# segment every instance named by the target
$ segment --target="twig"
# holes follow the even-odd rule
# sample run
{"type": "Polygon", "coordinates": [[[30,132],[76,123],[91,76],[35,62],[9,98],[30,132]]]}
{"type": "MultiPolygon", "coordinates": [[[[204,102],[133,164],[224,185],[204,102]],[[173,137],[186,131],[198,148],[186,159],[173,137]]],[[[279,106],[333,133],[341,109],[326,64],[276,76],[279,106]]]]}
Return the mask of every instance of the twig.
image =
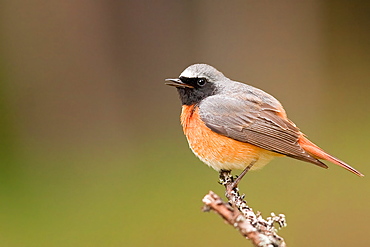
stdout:
{"type": "Polygon", "coordinates": [[[253,209],[249,207],[244,199],[244,194],[242,197],[239,193],[239,189],[235,187],[234,178],[231,176],[230,171],[220,171],[220,183],[226,187],[226,196],[230,202],[228,203],[223,202],[221,198],[213,192],[211,190],[203,199],[203,203],[205,204],[204,211],[208,211],[213,210],[225,219],[225,221],[236,228],[243,236],[251,241],[255,246],[262,247],[286,247],[286,245],[283,238],[277,235],[277,229],[275,229],[275,223],[279,224],[279,228],[286,226],[285,216],[283,214],[277,215],[273,214],[265,220],[264,220],[259,212],[254,213],[253,209]]]}

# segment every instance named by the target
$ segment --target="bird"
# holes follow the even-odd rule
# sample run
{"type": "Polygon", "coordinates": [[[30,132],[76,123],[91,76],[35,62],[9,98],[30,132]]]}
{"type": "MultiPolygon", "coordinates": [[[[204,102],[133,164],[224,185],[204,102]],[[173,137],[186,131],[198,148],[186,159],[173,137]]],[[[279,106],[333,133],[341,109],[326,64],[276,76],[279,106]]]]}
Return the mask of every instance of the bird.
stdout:
{"type": "Polygon", "coordinates": [[[285,156],[311,163],[323,168],[329,167],[320,160],[325,160],[337,165],[361,177],[363,174],[344,162],[328,153],[309,140],[288,117],[281,103],[271,95],[255,87],[229,79],[221,72],[208,64],[193,64],[185,69],[178,78],[165,80],[166,85],[176,87],[182,106],[180,119],[183,130],[191,150],[200,160],[217,171],[243,170],[235,183],[235,187],[249,169],[254,170],[261,168],[276,157],[285,156]]]}

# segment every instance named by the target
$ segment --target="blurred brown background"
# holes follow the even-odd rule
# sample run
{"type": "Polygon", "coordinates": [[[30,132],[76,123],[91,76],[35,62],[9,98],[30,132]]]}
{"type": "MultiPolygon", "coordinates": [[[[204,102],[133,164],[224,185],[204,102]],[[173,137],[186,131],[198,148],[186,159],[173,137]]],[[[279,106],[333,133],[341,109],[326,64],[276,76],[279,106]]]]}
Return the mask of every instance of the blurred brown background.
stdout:
{"type": "Polygon", "coordinates": [[[180,104],[175,89],[164,86],[164,79],[178,76],[189,64],[202,62],[211,64],[233,79],[247,82],[272,94],[283,103],[290,117],[313,141],[367,175],[362,179],[332,165],[326,170],[293,159],[278,159],[262,170],[247,175],[241,185],[251,206],[266,216],[271,212],[287,214],[288,226],[280,232],[290,246],[368,246],[370,195],[369,169],[370,126],[370,1],[254,1],[250,0],[230,1],[85,1],[81,0],[47,1],[4,0],[0,9],[0,210],[0,246],[15,247],[112,246],[250,246],[238,233],[213,213],[207,214],[200,211],[202,197],[210,190],[223,195],[223,189],[217,182],[217,173],[200,162],[188,148],[179,123],[180,104]]]}

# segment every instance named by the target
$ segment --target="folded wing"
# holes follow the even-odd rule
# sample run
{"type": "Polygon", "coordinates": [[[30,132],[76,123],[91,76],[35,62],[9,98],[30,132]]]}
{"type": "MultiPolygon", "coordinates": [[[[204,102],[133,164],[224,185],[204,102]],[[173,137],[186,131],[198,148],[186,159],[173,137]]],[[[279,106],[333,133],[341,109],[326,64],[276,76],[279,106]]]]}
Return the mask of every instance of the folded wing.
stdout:
{"type": "Polygon", "coordinates": [[[239,98],[226,95],[217,95],[209,97],[201,102],[199,106],[200,114],[201,119],[205,122],[206,126],[215,132],[242,142],[246,142],[265,149],[297,159],[312,163],[321,167],[327,168],[327,166],[304,150],[298,143],[299,138],[303,135],[297,127],[289,120],[285,116],[284,110],[277,105],[263,101],[263,100],[252,95],[245,95],[245,98],[241,98],[239,93],[239,98]]]}

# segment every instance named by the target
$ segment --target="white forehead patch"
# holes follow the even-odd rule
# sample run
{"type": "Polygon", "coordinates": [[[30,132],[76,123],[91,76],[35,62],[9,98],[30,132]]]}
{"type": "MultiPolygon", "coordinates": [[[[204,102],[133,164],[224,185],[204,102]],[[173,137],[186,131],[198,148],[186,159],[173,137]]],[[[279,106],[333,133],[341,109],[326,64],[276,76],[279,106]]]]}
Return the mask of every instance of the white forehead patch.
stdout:
{"type": "Polygon", "coordinates": [[[196,74],[195,71],[192,70],[188,68],[184,70],[180,75],[180,77],[194,78],[200,76],[196,74]]]}

